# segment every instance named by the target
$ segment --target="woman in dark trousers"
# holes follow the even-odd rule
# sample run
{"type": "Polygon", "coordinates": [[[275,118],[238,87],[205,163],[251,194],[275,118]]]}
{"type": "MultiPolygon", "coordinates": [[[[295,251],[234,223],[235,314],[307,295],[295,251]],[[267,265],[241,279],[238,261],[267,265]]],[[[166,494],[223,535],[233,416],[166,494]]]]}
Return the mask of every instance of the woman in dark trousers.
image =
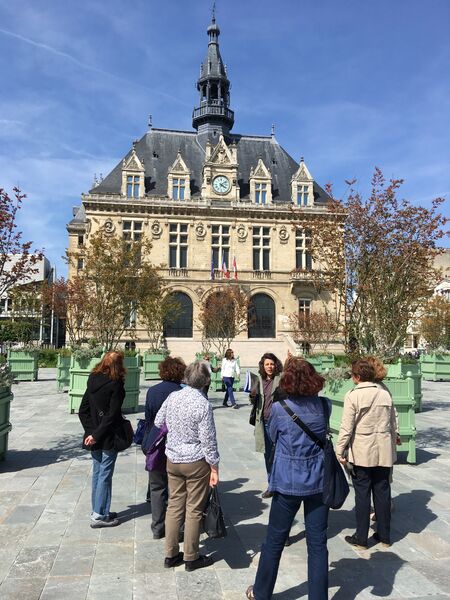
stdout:
{"type": "Polygon", "coordinates": [[[93,370],[89,377],[86,391],[82,399],[79,411],[79,418],[84,429],[83,447],[91,451],[93,463],[92,488],[92,503],[91,528],[113,527],[120,523],[116,513],[110,513],[112,489],[112,479],[118,451],[114,449],[114,436],[115,430],[122,420],[121,410],[125,395],[124,382],[126,373],[122,352],[107,352],[101,361],[93,370]]]}
{"type": "MultiPolygon", "coordinates": [[[[154,386],[150,387],[147,392],[145,409],[146,431],[150,432],[153,426],[155,417],[165,400],[171,393],[182,389],[180,384],[183,379],[186,366],[183,360],[179,358],[168,357],[159,364],[159,374],[162,381],[154,386]]],[[[151,527],[154,539],[162,539],[165,535],[165,529],[164,525],[168,499],[168,481],[166,472],[152,471],[149,474],[149,480],[147,498],[151,503],[152,519],[152,523],[151,527]]]]}
{"type": "MultiPolygon", "coordinates": [[[[264,453],[265,463],[267,474],[269,474],[270,468],[269,464],[272,448],[272,443],[269,433],[269,420],[275,393],[278,387],[282,370],[282,365],[280,360],[272,353],[264,353],[259,362],[259,368],[256,388],[251,389],[250,396],[251,404],[256,403],[255,440],[255,451],[264,453]]],[[[263,499],[271,497],[271,493],[267,489],[262,495],[263,499]]]]}
{"type": "MultiPolygon", "coordinates": [[[[276,581],[281,555],[294,519],[303,503],[308,557],[308,600],[328,600],[328,560],[327,539],[328,507],[322,503],[323,481],[323,451],[294,421],[285,410],[280,402],[275,402],[272,407],[269,423],[269,434],[276,447],[274,460],[269,476],[269,489],[273,495],[266,537],[262,549],[254,585],[247,589],[246,595],[249,600],[271,600],[276,581]]],[[[324,385],[324,379],[317,374],[313,366],[303,359],[291,357],[286,363],[279,388],[286,393],[286,404],[318,437],[325,440],[327,425],[325,410],[331,411],[330,400],[318,398],[318,393],[324,385]]]]}

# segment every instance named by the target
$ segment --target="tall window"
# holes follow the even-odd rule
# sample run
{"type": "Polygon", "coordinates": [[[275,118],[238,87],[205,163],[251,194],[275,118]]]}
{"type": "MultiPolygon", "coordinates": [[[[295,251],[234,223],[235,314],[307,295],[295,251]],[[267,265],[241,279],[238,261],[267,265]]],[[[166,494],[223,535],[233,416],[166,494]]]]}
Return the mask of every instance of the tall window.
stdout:
{"type": "Polygon", "coordinates": [[[253,296],[249,305],[248,318],[248,338],[275,338],[275,305],[273,299],[265,294],[261,293],[253,296]]]}
{"type": "Polygon", "coordinates": [[[164,324],[164,337],[175,337],[190,338],[193,334],[193,306],[191,298],[186,294],[182,292],[175,292],[171,295],[178,303],[180,309],[177,318],[174,320],[166,321],[164,324]]]}
{"type": "Polygon", "coordinates": [[[253,227],[253,270],[270,270],[270,227],[253,227]]]}
{"type": "Polygon", "coordinates": [[[265,183],[260,183],[256,182],[255,185],[255,203],[258,204],[266,204],[267,184],[265,183]]]}
{"type": "Polygon", "coordinates": [[[186,180],[185,178],[173,178],[172,183],[172,198],[175,200],[184,200],[185,196],[185,192],[186,180]]]}
{"type": "Polygon", "coordinates": [[[302,206],[307,206],[308,204],[308,194],[309,186],[307,185],[303,185],[299,184],[297,188],[297,205],[302,206]]]}
{"type": "Polygon", "coordinates": [[[307,299],[299,299],[299,321],[303,321],[304,323],[308,323],[310,318],[311,310],[311,300],[307,299]]]}
{"type": "Polygon", "coordinates": [[[187,264],[188,224],[177,223],[171,223],[169,227],[169,268],[186,268],[187,264]]]}
{"type": "Polygon", "coordinates": [[[307,229],[296,229],[296,268],[299,269],[312,270],[312,259],[310,250],[311,246],[311,231],[307,229]]]}
{"type": "Polygon", "coordinates": [[[221,268],[224,261],[229,269],[230,266],[229,262],[230,242],[230,236],[229,232],[230,228],[228,225],[212,225],[212,259],[214,268],[219,269],[221,268]]]}
{"type": "Polygon", "coordinates": [[[142,221],[124,220],[122,225],[123,231],[123,239],[131,241],[140,241],[142,237],[142,221]]]}
{"type": "Polygon", "coordinates": [[[138,198],[139,196],[139,176],[137,175],[128,175],[127,178],[127,197],[132,198],[138,198]]]}

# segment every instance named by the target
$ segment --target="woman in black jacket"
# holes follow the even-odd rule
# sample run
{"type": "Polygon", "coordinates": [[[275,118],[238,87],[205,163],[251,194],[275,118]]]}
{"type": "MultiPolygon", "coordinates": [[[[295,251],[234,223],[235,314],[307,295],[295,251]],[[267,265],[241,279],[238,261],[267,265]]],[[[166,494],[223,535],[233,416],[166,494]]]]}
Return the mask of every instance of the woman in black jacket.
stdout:
{"type": "Polygon", "coordinates": [[[101,361],[93,370],[88,379],[87,388],[82,400],[79,411],[79,418],[85,431],[83,439],[83,447],[91,451],[93,462],[91,528],[112,527],[119,524],[116,513],[111,513],[110,509],[112,489],[112,479],[117,453],[114,447],[114,431],[121,424],[122,418],[121,408],[125,397],[124,383],[126,372],[123,360],[123,354],[119,352],[107,352],[101,361]]]}

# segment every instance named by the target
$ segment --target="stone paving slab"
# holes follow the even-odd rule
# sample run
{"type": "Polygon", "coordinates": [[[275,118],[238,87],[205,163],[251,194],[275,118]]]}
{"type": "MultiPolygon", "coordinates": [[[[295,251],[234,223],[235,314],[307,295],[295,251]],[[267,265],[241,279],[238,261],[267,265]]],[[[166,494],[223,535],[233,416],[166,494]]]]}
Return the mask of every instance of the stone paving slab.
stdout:
{"type": "MultiPolygon", "coordinates": [[[[55,370],[43,369],[39,381],[13,385],[14,400],[11,406],[12,429],[7,458],[0,465],[0,599],[6,600],[236,600],[244,598],[245,589],[253,582],[265,533],[270,503],[260,497],[266,485],[263,457],[254,451],[253,430],[248,423],[249,407],[246,394],[237,394],[240,410],[229,410],[221,406],[222,394],[211,394],[218,434],[221,457],[221,497],[229,536],[223,540],[202,540],[202,551],[213,554],[215,561],[214,567],[188,574],[182,566],[175,569],[164,569],[164,540],[152,540],[150,528],[150,506],[145,501],[147,478],[140,449],[133,447],[119,456],[113,482],[113,509],[120,513],[122,524],[114,529],[94,530],[89,527],[91,459],[80,447],[81,429],[77,415],[68,414],[68,395],[56,391],[55,370]]],[[[393,493],[395,506],[392,524],[393,546],[387,550],[374,545],[366,551],[358,551],[344,543],[344,536],[354,531],[353,493],[340,511],[331,511],[329,520],[330,600],[346,600],[382,597],[394,600],[449,600],[450,594],[450,383],[424,382],[423,412],[417,415],[417,465],[409,465],[402,461],[394,469],[393,493]]],[[[292,529],[292,545],[284,550],[274,596],[275,600],[296,600],[307,597],[307,559],[303,515],[299,513],[292,529]]],[[[133,423],[143,416],[143,405],[149,382],[141,382],[140,411],[130,417],[133,423]]]]}

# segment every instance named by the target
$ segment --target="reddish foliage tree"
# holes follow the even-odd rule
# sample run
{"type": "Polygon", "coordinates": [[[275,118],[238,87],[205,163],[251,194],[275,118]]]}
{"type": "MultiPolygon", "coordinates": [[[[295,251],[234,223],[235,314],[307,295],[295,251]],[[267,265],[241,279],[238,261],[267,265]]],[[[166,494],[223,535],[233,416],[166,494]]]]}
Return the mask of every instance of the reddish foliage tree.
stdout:
{"type": "Polygon", "coordinates": [[[38,271],[36,264],[43,258],[42,250],[32,250],[32,241],[23,242],[22,233],[18,228],[17,221],[18,212],[21,208],[26,195],[21,193],[17,187],[13,189],[14,194],[12,198],[4,189],[0,188],[0,296],[4,296],[11,288],[18,284],[23,284],[30,280],[33,274],[38,271]]]}

